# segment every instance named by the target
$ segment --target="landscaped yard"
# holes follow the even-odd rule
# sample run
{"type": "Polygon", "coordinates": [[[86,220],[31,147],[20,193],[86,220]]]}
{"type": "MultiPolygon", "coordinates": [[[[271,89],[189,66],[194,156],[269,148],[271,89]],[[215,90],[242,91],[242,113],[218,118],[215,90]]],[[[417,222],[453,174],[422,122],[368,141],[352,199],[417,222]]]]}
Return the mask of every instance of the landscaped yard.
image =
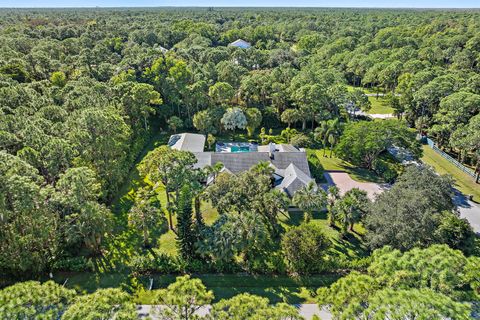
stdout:
{"type": "Polygon", "coordinates": [[[354,180],[361,182],[373,182],[380,183],[384,181],[374,173],[366,169],[356,167],[353,165],[339,158],[335,157],[334,153],[330,157],[330,151],[322,149],[318,149],[314,150],[309,150],[309,152],[315,152],[323,167],[324,171],[340,171],[348,173],[354,180]]]}
{"type": "MultiPolygon", "coordinates": [[[[163,288],[175,281],[175,275],[132,276],[126,264],[143,249],[141,234],[128,226],[128,212],[134,200],[136,190],[143,183],[135,166],[130,172],[128,180],[119,192],[119,196],[112,206],[116,219],[115,234],[107,240],[108,245],[103,258],[95,259],[96,273],[56,273],[55,280],[59,283],[63,283],[68,279],[66,286],[81,291],[92,292],[99,288],[112,287],[120,287],[132,293],[136,302],[146,304],[151,303],[156,290],[148,291],[150,278],[154,278],[153,289],[163,288]]],[[[312,295],[318,287],[331,285],[339,275],[314,275],[299,279],[281,275],[213,274],[206,275],[192,275],[201,279],[209,289],[213,290],[217,301],[223,298],[229,298],[239,293],[247,292],[269,298],[272,303],[284,301],[291,303],[315,302],[312,295]]],[[[340,227],[331,228],[328,224],[325,212],[315,212],[312,222],[321,226],[332,241],[328,256],[343,261],[350,261],[363,258],[369,254],[362,241],[363,227],[357,223],[354,228],[356,233],[343,238],[340,233],[340,227]]],[[[358,181],[376,181],[380,179],[367,170],[359,169],[342,160],[330,155],[328,149],[324,158],[322,150],[309,150],[316,154],[325,170],[339,170],[347,172],[358,181]]],[[[156,240],[154,246],[157,252],[174,256],[178,254],[176,235],[166,227],[151,235],[156,240]]],[[[280,217],[280,223],[285,228],[299,225],[303,220],[303,212],[297,211],[280,217]]],[[[218,213],[209,202],[201,202],[201,209],[205,222],[210,225],[218,218],[218,213]]],[[[169,139],[167,134],[159,134],[152,138],[139,159],[143,158],[147,152],[165,143],[169,139]]],[[[164,186],[160,186],[157,190],[161,204],[165,209],[166,201],[164,186]]],[[[248,137],[244,134],[237,134],[236,141],[247,141],[248,137]]],[[[230,140],[228,135],[220,136],[220,140],[230,140]]],[[[177,218],[173,215],[174,226],[177,218]]]]}
{"type": "Polygon", "coordinates": [[[427,164],[431,165],[440,174],[450,174],[455,180],[456,187],[463,193],[467,195],[473,195],[473,200],[480,203],[480,184],[475,183],[474,178],[466,174],[440,155],[427,145],[423,145],[423,157],[420,159],[427,164]]]}
{"type": "MultiPolygon", "coordinates": [[[[285,275],[275,275],[217,274],[200,274],[191,276],[201,279],[208,289],[213,291],[215,298],[215,302],[221,299],[230,298],[240,293],[250,293],[269,298],[271,303],[286,302],[294,304],[301,303],[315,303],[314,294],[317,288],[328,286],[340,277],[336,275],[315,275],[302,278],[292,278],[285,275]]],[[[139,304],[152,304],[157,289],[164,288],[175,281],[176,275],[156,275],[134,278],[125,273],[102,274],[86,273],[64,273],[55,275],[54,280],[62,284],[68,279],[65,285],[68,288],[73,288],[80,292],[92,292],[100,288],[118,287],[133,293],[135,302],[139,304]],[[150,283],[150,278],[153,278],[153,290],[146,290],[150,283]]]]}

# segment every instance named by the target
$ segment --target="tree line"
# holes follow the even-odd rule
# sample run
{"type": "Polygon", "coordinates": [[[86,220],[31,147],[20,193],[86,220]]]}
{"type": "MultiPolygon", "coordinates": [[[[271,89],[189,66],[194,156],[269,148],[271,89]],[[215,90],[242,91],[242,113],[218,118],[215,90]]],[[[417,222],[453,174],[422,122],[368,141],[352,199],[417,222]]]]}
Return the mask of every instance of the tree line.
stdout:
{"type": "MultiPolygon", "coordinates": [[[[403,253],[388,246],[373,252],[371,263],[365,273],[353,272],[340,279],[328,287],[322,287],[317,290],[315,300],[321,306],[327,306],[335,319],[363,319],[392,317],[400,319],[428,316],[429,319],[471,319],[472,305],[469,301],[478,297],[479,282],[478,275],[480,264],[477,257],[466,258],[460,251],[452,249],[445,245],[435,245],[425,249],[416,248],[403,253]]],[[[89,294],[79,294],[75,291],[50,281],[43,283],[27,281],[0,290],[0,316],[4,319],[34,318],[51,319],[138,319],[139,315],[131,296],[126,292],[116,288],[101,289],[89,294]]],[[[267,298],[244,293],[212,303],[215,295],[200,280],[187,275],[179,277],[164,289],[155,290],[150,314],[159,319],[181,320],[200,319],[302,319],[297,308],[285,303],[270,305],[267,298]],[[211,304],[210,310],[203,315],[197,311],[211,304]]]]}

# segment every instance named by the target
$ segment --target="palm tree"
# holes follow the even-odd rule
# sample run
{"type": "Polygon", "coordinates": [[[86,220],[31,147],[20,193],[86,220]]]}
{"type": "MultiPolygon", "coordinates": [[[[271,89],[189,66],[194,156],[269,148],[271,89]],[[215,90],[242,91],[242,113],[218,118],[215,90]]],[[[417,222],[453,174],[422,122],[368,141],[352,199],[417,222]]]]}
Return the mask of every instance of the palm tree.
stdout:
{"type": "Polygon", "coordinates": [[[358,222],[363,218],[365,214],[370,201],[368,197],[366,192],[357,188],[354,188],[345,193],[345,194],[340,200],[336,202],[333,209],[336,213],[341,221],[342,225],[342,233],[345,235],[348,231],[353,232],[353,228],[354,224],[358,222]]]}
{"type": "Polygon", "coordinates": [[[275,171],[273,167],[269,164],[271,163],[267,161],[262,161],[260,162],[252,168],[253,171],[257,173],[262,175],[266,175],[271,176],[274,172],[275,171]]]}
{"type": "Polygon", "coordinates": [[[211,181],[215,182],[215,180],[218,175],[224,167],[223,163],[219,162],[218,162],[210,166],[208,166],[204,168],[204,173],[208,180],[209,175],[210,176],[214,179],[211,181]]]}
{"type": "Polygon", "coordinates": [[[339,189],[337,186],[333,185],[328,188],[327,193],[328,193],[327,198],[327,202],[328,218],[329,224],[332,228],[335,224],[335,215],[334,206],[337,200],[340,198],[339,189]]]}
{"type": "Polygon", "coordinates": [[[333,148],[337,143],[341,133],[341,125],[338,118],[330,120],[321,122],[319,127],[315,128],[315,140],[322,142],[324,150],[323,156],[326,156],[327,142],[330,146],[330,157],[332,156],[333,148]]]}
{"type": "Polygon", "coordinates": [[[312,217],[313,211],[317,211],[323,209],[326,204],[326,193],[321,189],[312,181],[308,185],[296,191],[293,197],[293,204],[303,211],[305,212],[305,222],[309,222],[312,217]]]}

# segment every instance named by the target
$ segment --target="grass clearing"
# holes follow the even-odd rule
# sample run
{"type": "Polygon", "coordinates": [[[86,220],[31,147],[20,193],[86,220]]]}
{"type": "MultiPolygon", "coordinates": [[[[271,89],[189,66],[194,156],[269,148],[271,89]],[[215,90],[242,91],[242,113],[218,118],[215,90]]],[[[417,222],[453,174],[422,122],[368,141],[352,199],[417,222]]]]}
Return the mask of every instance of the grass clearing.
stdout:
{"type": "Polygon", "coordinates": [[[433,167],[440,174],[450,174],[455,180],[455,185],[458,190],[467,195],[473,195],[473,200],[480,203],[480,184],[475,183],[474,178],[466,174],[436,152],[431,148],[427,145],[422,146],[423,150],[423,156],[421,159],[424,163],[428,164],[433,167]]]}
{"type": "Polygon", "coordinates": [[[366,94],[376,94],[378,90],[379,93],[383,93],[383,89],[381,88],[378,89],[374,87],[367,88],[365,87],[358,87],[350,85],[347,85],[347,90],[348,92],[352,92],[356,89],[360,89],[361,90],[366,94]]]}
{"type": "Polygon", "coordinates": [[[388,102],[384,99],[386,98],[382,97],[369,96],[368,98],[371,104],[371,109],[366,113],[373,114],[392,114],[394,113],[394,109],[388,105],[388,102]]]}
{"type": "Polygon", "coordinates": [[[353,179],[359,182],[368,182],[383,183],[384,181],[377,175],[373,172],[363,168],[359,168],[339,158],[337,158],[333,152],[331,156],[330,150],[320,149],[312,150],[311,148],[310,152],[315,152],[322,166],[325,171],[339,171],[348,173],[353,179]]]}
{"type": "MultiPolygon", "coordinates": [[[[371,109],[366,113],[371,114],[393,114],[394,110],[393,108],[389,106],[387,101],[386,100],[383,96],[375,97],[377,96],[369,96],[368,99],[369,100],[371,104],[371,109]]],[[[361,87],[347,86],[347,90],[352,93],[355,89],[359,89],[361,90],[366,94],[377,94],[377,89],[375,88],[367,88],[361,87]]],[[[379,93],[383,95],[383,90],[380,89],[379,93]]]]}

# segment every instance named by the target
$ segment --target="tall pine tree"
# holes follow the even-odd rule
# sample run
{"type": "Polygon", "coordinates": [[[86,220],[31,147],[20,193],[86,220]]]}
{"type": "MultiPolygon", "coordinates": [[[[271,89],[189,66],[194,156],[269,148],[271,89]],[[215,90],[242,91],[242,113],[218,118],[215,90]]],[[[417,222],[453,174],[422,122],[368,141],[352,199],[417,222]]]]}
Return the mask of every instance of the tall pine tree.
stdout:
{"type": "Polygon", "coordinates": [[[181,189],[178,203],[177,220],[177,245],[183,258],[188,260],[193,258],[195,254],[195,250],[194,245],[197,238],[196,235],[193,223],[192,214],[192,193],[189,185],[184,185],[181,189]]]}

